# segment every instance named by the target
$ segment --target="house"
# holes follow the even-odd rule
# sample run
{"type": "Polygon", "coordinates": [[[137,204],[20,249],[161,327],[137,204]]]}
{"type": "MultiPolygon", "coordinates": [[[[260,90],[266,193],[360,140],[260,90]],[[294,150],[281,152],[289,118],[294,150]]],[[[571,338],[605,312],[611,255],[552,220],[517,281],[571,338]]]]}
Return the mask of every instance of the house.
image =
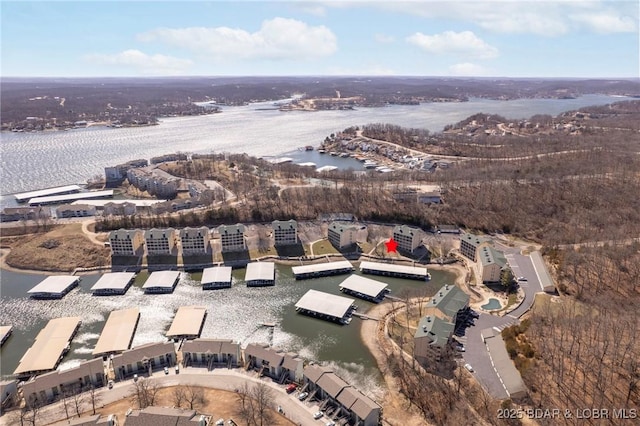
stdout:
{"type": "Polygon", "coordinates": [[[103,214],[106,216],[112,215],[119,216],[128,216],[135,215],[137,211],[137,207],[135,203],[128,202],[120,203],[109,202],[104,205],[103,210],[103,214]]]}
{"type": "Polygon", "coordinates": [[[56,214],[57,218],[87,217],[95,216],[96,212],[96,207],[91,205],[83,204],[64,204],[56,208],[56,214]]]}
{"type": "Polygon", "coordinates": [[[126,417],[126,426],[133,426],[200,426],[213,425],[212,416],[208,415],[198,414],[196,410],[187,410],[179,408],[174,408],[154,406],[150,406],[143,409],[132,410],[126,417]]]}
{"type": "Polygon", "coordinates": [[[135,256],[141,254],[144,241],[143,231],[139,230],[130,230],[120,229],[109,233],[109,240],[112,256],[135,256]]]}
{"type": "Polygon", "coordinates": [[[183,366],[198,366],[207,367],[208,370],[212,370],[216,366],[223,366],[229,368],[234,368],[238,366],[240,362],[240,345],[230,340],[206,339],[199,338],[193,340],[185,341],[182,347],[183,361],[183,366]]]}
{"type": "Polygon", "coordinates": [[[247,346],[244,351],[244,358],[247,368],[251,368],[259,370],[263,374],[265,374],[273,378],[279,378],[282,372],[282,363],[284,359],[284,354],[276,349],[266,345],[256,344],[252,343],[247,346]]]}
{"type": "Polygon", "coordinates": [[[222,252],[242,251],[247,249],[245,238],[245,227],[241,224],[237,224],[235,225],[222,225],[217,228],[221,238],[221,248],[222,252]]]}
{"type": "Polygon", "coordinates": [[[208,228],[203,226],[198,228],[190,228],[188,227],[181,230],[179,232],[183,255],[195,255],[208,253],[210,249],[210,233],[208,228]]]}
{"type": "Polygon", "coordinates": [[[348,223],[332,222],[328,228],[327,234],[329,242],[337,249],[342,249],[357,243],[358,239],[358,232],[364,228],[348,223]]]}
{"type": "Polygon", "coordinates": [[[276,220],[272,222],[272,226],[274,238],[274,246],[298,244],[299,240],[298,239],[297,223],[295,220],[283,221],[276,220]]]}
{"type": "Polygon", "coordinates": [[[482,282],[499,282],[501,279],[502,273],[508,266],[507,260],[503,253],[489,246],[485,246],[480,249],[478,256],[481,269],[482,282]]]}
{"type": "Polygon", "coordinates": [[[159,229],[153,228],[144,232],[144,236],[147,254],[150,255],[164,255],[166,254],[171,255],[176,245],[176,232],[173,228],[159,229]]]}
{"type": "Polygon", "coordinates": [[[424,317],[420,320],[414,336],[414,358],[420,363],[424,365],[431,363],[438,359],[446,348],[453,333],[455,328],[455,324],[440,318],[434,315],[429,315],[424,317]]]}
{"type": "Polygon", "coordinates": [[[151,343],[139,346],[123,352],[113,357],[112,362],[114,373],[118,379],[123,380],[135,374],[145,374],[151,371],[167,366],[173,366],[177,361],[174,344],[171,342],[163,342],[161,343],[151,343]]]}
{"type": "Polygon", "coordinates": [[[393,238],[398,244],[398,248],[402,251],[412,253],[422,244],[425,234],[421,229],[407,226],[407,225],[394,226],[393,233],[393,238]]]}
{"type": "Polygon", "coordinates": [[[286,353],[283,360],[282,365],[282,376],[286,382],[301,382],[303,377],[304,360],[294,353],[286,353]]]}
{"type": "Polygon", "coordinates": [[[0,216],[0,222],[8,222],[24,220],[37,220],[51,217],[51,213],[50,208],[38,206],[32,207],[8,207],[3,210],[0,216]]]}
{"type": "Polygon", "coordinates": [[[52,403],[65,395],[72,395],[85,391],[91,387],[98,388],[106,385],[106,379],[105,370],[102,358],[97,358],[92,360],[83,362],[78,366],[67,370],[59,370],[36,376],[23,384],[23,395],[28,405],[30,401],[36,400],[41,404],[45,404],[52,403]]]}
{"type": "Polygon", "coordinates": [[[492,240],[488,237],[479,236],[469,233],[467,233],[460,237],[460,251],[462,255],[473,261],[477,261],[477,254],[478,250],[482,245],[487,244],[492,240]]]}

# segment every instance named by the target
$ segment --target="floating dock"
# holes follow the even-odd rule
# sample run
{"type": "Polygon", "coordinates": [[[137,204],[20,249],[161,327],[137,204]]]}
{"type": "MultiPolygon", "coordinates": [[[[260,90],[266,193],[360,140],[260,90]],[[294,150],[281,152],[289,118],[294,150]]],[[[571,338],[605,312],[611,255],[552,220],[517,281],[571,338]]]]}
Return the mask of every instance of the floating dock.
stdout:
{"type": "Polygon", "coordinates": [[[201,282],[204,290],[218,289],[223,288],[230,288],[232,285],[232,267],[224,266],[206,268],[203,270],[201,282]]]}
{"type": "Polygon", "coordinates": [[[10,324],[9,326],[0,326],[0,345],[1,347],[10,336],[12,332],[13,328],[10,324]]]}
{"type": "Polygon", "coordinates": [[[77,185],[68,185],[66,186],[56,187],[22,193],[16,194],[14,196],[18,203],[23,203],[33,198],[40,197],[56,195],[75,193],[80,191],[81,187],[77,185]]]}
{"type": "Polygon", "coordinates": [[[40,206],[44,205],[68,203],[74,201],[87,199],[87,200],[99,198],[113,198],[114,190],[103,190],[101,191],[95,191],[69,194],[65,195],[54,195],[50,196],[36,197],[29,199],[28,204],[31,206],[40,206]]]}
{"type": "Polygon", "coordinates": [[[425,281],[430,279],[430,275],[427,271],[427,267],[418,267],[387,263],[381,263],[365,261],[362,261],[360,265],[360,271],[365,274],[369,274],[395,277],[412,279],[425,281]]]}
{"type": "Polygon", "coordinates": [[[342,324],[347,324],[350,320],[349,314],[354,308],[354,299],[348,298],[314,290],[308,290],[295,305],[296,311],[302,314],[335,322],[342,324]]]}
{"type": "Polygon", "coordinates": [[[271,262],[254,262],[247,264],[245,279],[247,287],[270,286],[275,285],[275,263],[271,262]]]}
{"type": "Polygon", "coordinates": [[[131,308],[111,312],[106,322],[93,352],[93,356],[105,356],[120,353],[130,348],[140,317],[140,313],[138,308],[131,308]]]}
{"type": "Polygon", "coordinates": [[[132,284],[135,278],[136,273],[122,272],[117,272],[115,273],[105,273],[90,289],[93,295],[124,295],[132,284]]]}
{"type": "Polygon", "coordinates": [[[339,286],[340,290],[345,293],[353,295],[359,298],[378,303],[383,299],[385,294],[389,291],[387,288],[387,284],[382,282],[357,275],[352,275],[344,280],[339,286]]]}
{"type": "Polygon", "coordinates": [[[338,262],[333,262],[300,266],[296,266],[292,267],[292,271],[296,279],[304,279],[313,278],[336,275],[351,273],[354,269],[353,265],[348,261],[336,261],[338,262]]]}
{"type": "Polygon", "coordinates": [[[34,343],[23,356],[19,362],[14,374],[20,377],[24,377],[42,373],[56,369],[61,360],[68,351],[71,342],[81,324],[81,317],[64,317],[62,318],[52,319],[48,323],[37,335],[34,343]]]}
{"type": "Polygon", "coordinates": [[[172,293],[177,285],[181,274],[177,271],[156,271],[151,273],[149,277],[142,287],[145,293],[151,294],[164,293],[172,293]]]}
{"type": "Polygon", "coordinates": [[[166,334],[169,339],[194,339],[199,337],[203,327],[207,312],[206,307],[202,306],[182,306],[177,311],[170,327],[166,334]]]}
{"type": "Polygon", "coordinates": [[[66,295],[72,289],[78,285],[80,278],[72,275],[56,275],[54,276],[49,276],[27,292],[32,298],[39,299],[60,299],[66,295]]]}

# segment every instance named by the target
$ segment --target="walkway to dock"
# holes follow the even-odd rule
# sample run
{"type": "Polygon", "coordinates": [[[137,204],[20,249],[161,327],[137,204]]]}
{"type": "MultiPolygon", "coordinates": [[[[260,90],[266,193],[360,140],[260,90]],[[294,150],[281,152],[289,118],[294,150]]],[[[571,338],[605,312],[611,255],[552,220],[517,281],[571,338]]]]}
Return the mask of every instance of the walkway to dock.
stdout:
{"type": "Polygon", "coordinates": [[[384,298],[399,302],[405,302],[405,299],[404,299],[394,296],[387,294],[385,294],[384,298]]]}
{"type": "Polygon", "coordinates": [[[381,319],[374,317],[368,316],[368,315],[356,312],[352,312],[352,316],[354,316],[358,317],[363,320],[371,320],[378,321],[381,319]]]}

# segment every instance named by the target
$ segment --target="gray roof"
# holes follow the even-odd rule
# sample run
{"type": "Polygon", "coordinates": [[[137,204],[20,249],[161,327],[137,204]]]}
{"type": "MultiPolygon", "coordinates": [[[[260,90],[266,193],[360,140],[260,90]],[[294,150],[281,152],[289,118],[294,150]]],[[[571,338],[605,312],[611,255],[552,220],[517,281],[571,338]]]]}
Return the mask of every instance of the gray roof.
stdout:
{"type": "Polygon", "coordinates": [[[519,372],[510,358],[501,335],[497,332],[494,337],[487,338],[485,340],[492,362],[510,397],[519,398],[527,395],[527,389],[519,372]]]}
{"type": "Polygon", "coordinates": [[[318,365],[313,363],[313,365],[309,365],[303,369],[303,375],[310,381],[314,383],[318,383],[317,382],[323,374],[333,372],[330,368],[318,365]]]}
{"type": "Polygon", "coordinates": [[[24,395],[27,397],[33,393],[37,394],[43,390],[49,390],[60,385],[78,381],[78,379],[90,376],[91,380],[95,380],[97,372],[102,376],[105,371],[102,358],[95,358],[91,360],[81,362],[78,366],[64,370],[53,371],[48,373],[39,375],[23,384],[24,395]]]}
{"type": "Polygon", "coordinates": [[[138,308],[131,308],[111,312],[105,324],[99,339],[94,349],[93,354],[95,356],[103,354],[119,352],[129,349],[130,344],[138,322],[140,315],[138,308]]]}
{"type": "Polygon", "coordinates": [[[113,239],[118,240],[122,239],[123,240],[128,240],[132,239],[138,234],[142,234],[143,232],[142,230],[138,229],[128,230],[130,229],[121,229],[123,228],[109,232],[109,239],[111,240],[113,239]]]}
{"type": "Polygon", "coordinates": [[[469,296],[456,286],[454,285],[445,285],[435,294],[429,303],[429,307],[435,307],[448,317],[451,319],[462,309],[468,305],[469,300],[469,296]]]}
{"type": "Polygon", "coordinates": [[[338,402],[348,409],[351,409],[352,406],[356,401],[362,394],[356,389],[352,387],[347,387],[340,392],[337,398],[338,402]]]}
{"type": "Polygon", "coordinates": [[[204,268],[202,275],[201,282],[203,284],[218,282],[226,282],[230,283],[232,280],[232,267],[226,266],[220,266],[216,267],[204,268]]]}
{"type": "Polygon", "coordinates": [[[245,226],[242,224],[238,224],[234,225],[220,225],[217,229],[220,234],[228,234],[237,233],[244,234],[245,230],[245,226]]]}
{"type": "Polygon", "coordinates": [[[301,274],[316,272],[321,272],[334,270],[345,269],[353,269],[353,265],[348,261],[340,261],[323,263],[297,266],[292,267],[292,271],[294,275],[301,274]]]}
{"type": "Polygon", "coordinates": [[[42,281],[37,285],[27,292],[28,294],[41,293],[46,293],[57,294],[62,293],[80,279],[79,277],[71,275],[56,275],[54,276],[49,276],[42,281]]]}
{"type": "Polygon", "coordinates": [[[380,406],[375,402],[369,398],[362,394],[356,401],[350,409],[361,419],[365,419],[369,417],[373,411],[380,411],[380,406]]]}
{"type": "Polygon", "coordinates": [[[91,291],[94,291],[106,289],[124,289],[131,280],[135,277],[135,273],[127,272],[115,272],[113,273],[107,273],[103,274],[101,278],[91,287],[91,291]]]}
{"type": "Polygon", "coordinates": [[[307,291],[295,305],[296,308],[300,308],[306,310],[315,312],[337,318],[343,318],[354,303],[354,299],[348,298],[314,290],[313,289],[307,291]]]}
{"type": "Polygon", "coordinates": [[[540,282],[540,284],[545,292],[553,292],[555,289],[555,285],[553,280],[549,274],[543,259],[539,251],[535,251],[530,254],[530,258],[532,262],[537,275],[540,282]]]}
{"type": "Polygon", "coordinates": [[[196,339],[185,341],[182,347],[182,351],[185,353],[201,353],[222,354],[222,353],[239,355],[240,351],[240,347],[239,343],[236,343],[231,340],[211,339],[203,339],[200,338],[196,339]]]}
{"type": "Polygon", "coordinates": [[[115,355],[113,360],[114,366],[121,365],[135,364],[145,358],[151,358],[166,354],[168,353],[175,354],[175,348],[173,342],[158,342],[156,343],[150,343],[139,346],[123,352],[123,354],[115,355]]]}
{"type": "Polygon", "coordinates": [[[200,237],[201,236],[203,237],[208,235],[209,234],[209,230],[208,228],[203,226],[203,227],[194,228],[188,227],[184,228],[179,231],[179,234],[181,238],[187,237],[188,238],[200,237]]]}
{"type": "Polygon", "coordinates": [[[333,222],[329,225],[328,229],[337,233],[341,233],[347,230],[351,230],[356,231],[360,228],[354,225],[355,224],[349,223],[333,222]]]}
{"type": "Polygon", "coordinates": [[[460,237],[461,241],[464,241],[473,246],[476,247],[486,242],[490,242],[492,238],[488,237],[480,236],[474,234],[468,233],[466,233],[460,237]]]}
{"type": "Polygon", "coordinates": [[[126,426],[195,426],[199,424],[200,415],[194,410],[186,410],[178,408],[174,408],[153,406],[150,406],[142,410],[134,410],[126,419],[126,426]]]}
{"type": "Polygon", "coordinates": [[[168,338],[183,336],[195,336],[199,335],[201,328],[206,316],[207,310],[205,306],[181,306],[178,309],[169,329],[166,334],[168,338]]]}
{"type": "Polygon", "coordinates": [[[342,282],[339,286],[342,289],[346,289],[366,295],[374,298],[376,297],[387,288],[387,284],[379,281],[357,275],[351,275],[342,282]]]}
{"type": "Polygon", "coordinates": [[[419,275],[426,277],[428,276],[427,268],[396,264],[362,261],[360,265],[360,269],[361,271],[365,269],[381,271],[393,272],[406,274],[419,275]]]}
{"type": "Polygon", "coordinates": [[[267,345],[253,344],[249,344],[244,351],[245,355],[245,359],[251,356],[268,362],[270,366],[280,366],[284,359],[284,354],[271,347],[267,345]]]}
{"type": "Polygon", "coordinates": [[[149,239],[153,240],[166,238],[169,239],[172,237],[175,237],[176,231],[172,228],[165,228],[163,229],[153,228],[148,230],[144,231],[144,236],[145,240],[149,240],[149,239]]]}
{"type": "Polygon", "coordinates": [[[297,222],[292,219],[287,221],[274,220],[272,223],[272,228],[275,229],[297,229],[297,222]]]}
{"type": "Polygon", "coordinates": [[[304,362],[297,354],[293,353],[287,353],[284,355],[284,359],[282,365],[282,366],[287,369],[293,371],[297,370],[299,366],[302,366],[304,362]]]}
{"type": "Polygon", "coordinates": [[[424,338],[429,339],[430,345],[442,348],[447,344],[448,340],[454,331],[455,325],[452,323],[441,319],[435,316],[425,316],[420,320],[414,336],[415,339],[424,338]]]}
{"type": "Polygon", "coordinates": [[[321,376],[317,382],[317,385],[323,389],[330,396],[335,399],[342,390],[350,385],[343,380],[334,373],[332,371],[321,376]]]}
{"type": "Polygon", "coordinates": [[[252,262],[247,264],[245,277],[245,281],[264,280],[274,280],[275,276],[275,262],[252,262]]]}
{"type": "Polygon", "coordinates": [[[393,234],[399,233],[398,234],[413,236],[415,235],[420,236],[425,233],[419,228],[413,227],[412,227],[405,225],[396,225],[393,230],[393,234]]]}
{"type": "Polygon", "coordinates": [[[180,273],[177,271],[156,271],[152,272],[142,287],[143,289],[156,287],[171,288],[175,282],[179,277],[180,273]]]}
{"type": "Polygon", "coordinates": [[[492,264],[497,264],[500,268],[504,268],[507,264],[507,260],[503,253],[497,250],[492,247],[483,247],[479,253],[478,256],[483,266],[488,266],[492,264]]]}

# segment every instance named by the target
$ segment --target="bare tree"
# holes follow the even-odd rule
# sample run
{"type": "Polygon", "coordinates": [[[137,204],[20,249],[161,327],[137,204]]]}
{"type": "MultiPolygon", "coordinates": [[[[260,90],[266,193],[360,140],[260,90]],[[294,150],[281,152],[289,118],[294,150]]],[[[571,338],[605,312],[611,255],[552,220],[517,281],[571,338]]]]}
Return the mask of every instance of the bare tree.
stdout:
{"type": "Polygon", "coordinates": [[[206,400],[203,387],[190,386],[186,386],[185,393],[185,401],[189,409],[195,409],[196,407],[200,407],[206,404],[206,400]]]}
{"type": "Polygon", "coordinates": [[[82,406],[86,400],[86,395],[81,391],[80,384],[71,389],[72,394],[71,396],[74,408],[76,413],[79,418],[82,412],[82,406]]]}
{"type": "Polygon", "coordinates": [[[140,378],[138,381],[133,383],[133,395],[134,401],[138,406],[141,409],[154,405],[156,396],[159,390],[159,388],[156,382],[150,379],[140,378]]]}
{"type": "Polygon", "coordinates": [[[92,406],[92,414],[95,415],[96,413],[96,405],[101,401],[102,397],[102,396],[99,392],[98,394],[98,390],[92,383],[89,388],[88,396],[91,404],[92,406]]]}
{"type": "Polygon", "coordinates": [[[181,386],[178,386],[173,389],[172,394],[172,398],[173,404],[177,407],[182,407],[182,406],[186,399],[185,390],[185,388],[181,386]]]}
{"type": "Polygon", "coordinates": [[[272,424],[272,414],[270,408],[273,404],[274,395],[272,391],[267,384],[261,382],[254,385],[244,384],[238,390],[237,395],[239,403],[238,414],[249,426],[262,426],[272,424]]]}

